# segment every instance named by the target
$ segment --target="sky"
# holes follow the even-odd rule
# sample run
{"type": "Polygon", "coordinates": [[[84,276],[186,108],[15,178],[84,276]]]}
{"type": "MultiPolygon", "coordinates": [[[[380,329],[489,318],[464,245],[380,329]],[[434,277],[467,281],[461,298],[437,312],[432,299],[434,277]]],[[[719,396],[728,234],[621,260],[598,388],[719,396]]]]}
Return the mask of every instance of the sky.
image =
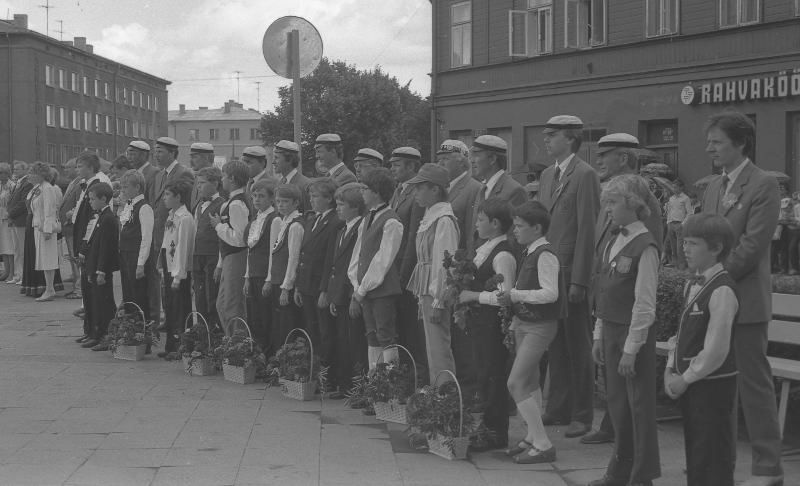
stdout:
{"type": "Polygon", "coordinates": [[[262,40],[267,27],[276,19],[289,15],[303,17],[315,25],[323,40],[323,55],[333,60],[342,60],[361,69],[379,67],[424,97],[430,93],[431,44],[431,4],[429,0],[0,0],[0,18],[11,18],[15,14],[28,14],[30,29],[43,33],[47,30],[46,9],[38,7],[49,3],[49,32],[52,37],[67,40],[83,36],[93,45],[95,53],[171,81],[169,92],[169,109],[176,109],[182,103],[189,109],[221,107],[226,100],[237,99],[237,84],[235,71],[239,71],[238,99],[246,107],[269,111],[278,103],[277,89],[292,82],[273,73],[262,55],[262,40]]]}

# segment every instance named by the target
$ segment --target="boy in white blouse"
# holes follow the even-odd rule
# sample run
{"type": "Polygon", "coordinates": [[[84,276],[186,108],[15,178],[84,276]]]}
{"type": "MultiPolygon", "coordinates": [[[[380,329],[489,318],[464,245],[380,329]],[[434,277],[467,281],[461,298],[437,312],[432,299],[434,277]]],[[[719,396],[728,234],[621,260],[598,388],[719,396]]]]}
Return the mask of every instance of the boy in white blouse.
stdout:
{"type": "Polygon", "coordinates": [[[665,392],[674,399],[679,399],[683,416],[687,479],[688,486],[732,486],[735,462],[734,424],[736,408],[736,362],[732,347],[733,327],[739,307],[735,289],[735,282],[722,265],[733,247],[734,235],[730,223],[720,215],[706,213],[690,216],[683,224],[683,245],[688,266],[694,275],[686,284],[684,306],[677,335],[670,339],[670,351],[664,375],[665,392]]]}
{"type": "Polygon", "coordinates": [[[164,202],[170,212],[165,224],[164,238],[162,243],[159,269],[163,276],[165,320],[167,336],[164,352],[160,352],[158,356],[170,359],[178,357],[172,354],[178,350],[178,334],[182,331],[186,318],[192,311],[191,288],[191,274],[195,229],[194,220],[187,207],[190,202],[192,188],[188,182],[177,181],[166,185],[164,193],[164,202]]]}
{"type": "Polygon", "coordinates": [[[136,170],[129,170],[123,174],[120,180],[121,184],[121,196],[124,203],[120,216],[120,233],[119,244],[120,274],[123,298],[123,302],[131,302],[137,304],[144,313],[145,321],[150,321],[150,313],[148,291],[148,278],[149,272],[155,271],[155,258],[151,255],[154,215],[152,207],[144,201],[145,180],[143,175],[136,170]]]}

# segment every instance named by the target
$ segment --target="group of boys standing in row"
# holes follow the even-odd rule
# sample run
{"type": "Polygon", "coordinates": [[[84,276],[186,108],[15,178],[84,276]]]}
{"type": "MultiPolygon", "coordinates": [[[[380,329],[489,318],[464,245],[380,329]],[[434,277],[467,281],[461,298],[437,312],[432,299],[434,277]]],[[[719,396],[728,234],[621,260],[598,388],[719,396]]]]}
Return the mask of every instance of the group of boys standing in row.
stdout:
{"type": "MultiPolygon", "coordinates": [[[[343,163],[341,138],[335,134],[321,134],[314,143],[317,162],[328,169],[327,176],[308,180],[300,169],[300,147],[282,139],[274,147],[275,178],[267,175],[267,155],[262,147],[248,147],[240,160],[215,169],[211,144],[193,143],[190,154],[193,171],[177,162],[178,142],[166,136],[157,140],[154,157],[159,167],[150,166],[150,147],[142,141],[131,142],[126,155],[135,167],[120,178],[125,205],[118,220],[110,210],[111,187],[101,178],[97,156],[86,152],[77,158],[82,188],[73,219],[75,247],[82,249],[85,316],[82,346],[100,351],[115,308],[110,274],[120,270],[124,300],[139,304],[148,320],[160,321],[162,293],[167,339],[161,357],[176,358],[177,338],[193,305],[213,325],[225,329],[236,316],[246,319],[257,342],[268,352],[276,350],[294,326],[308,330],[324,364],[332,367],[333,398],[342,397],[349,386],[354,364],[397,360],[396,349],[383,350],[396,342],[406,345],[434,379],[441,370],[474,373],[485,425],[493,432],[472,446],[479,451],[508,446],[508,390],[529,430],[525,438],[506,451],[519,463],[553,462],[556,454],[544,425],[567,425],[566,435],[591,443],[615,440],[615,451],[605,476],[593,486],[646,485],[661,474],[655,420],[655,304],[662,225],[659,203],[635,172],[637,139],[627,134],[609,134],[598,142],[599,173],[575,155],[581,145],[583,124],[578,117],[563,115],[550,118],[543,133],[547,152],[556,162],[541,175],[538,201],[528,202],[524,189],[507,172],[507,142],[490,134],[478,137],[469,148],[460,141],[446,140],[437,150],[437,162],[421,165],[422,155],[412,147],[395,148],[387,165],[379,152],[368,148],[357,151],[354,174],[343,163]],[[469,318],[470,360],[456,364],[451,343],[451,310],[455,302],[447,302],[444,255],[463,248],[478,268],[473,288],[462,292],[458,301],[479,303],[469,318]],[[594,371],[592,359],[605,365],[608,411],[599,431],[592,432],[594,371]],[[510,370],[497,310],[501,305],[513,309],[514,359],[510,370]],[[543,405],[538,364],[548,350],[550,383],[546,410],[543,405]],[[497,291],[486,291],[485,284],[499,274],[504,281],[497,291]]],[[[753,476],[747,485],[767,485],[781,482],[780,438],[765,347],[769,308],[769,240],[758,235],[774,221],[767,178],[749,160],[754,128],[746,117],[735,113],[712,117],[707,128],[708,152],[725,173],[707,189],[703,209],[721,216],[692,216],[684,231],[690,269],[707,278],[687,285],[687,306],[665,378],[668,395],[681,398],[686,419],[687,467],[689,484],[732,484],[736,377],[753,448],[753,476]],[[741,295],[760,302],[736,307],[736,284],[741,295]]]]}

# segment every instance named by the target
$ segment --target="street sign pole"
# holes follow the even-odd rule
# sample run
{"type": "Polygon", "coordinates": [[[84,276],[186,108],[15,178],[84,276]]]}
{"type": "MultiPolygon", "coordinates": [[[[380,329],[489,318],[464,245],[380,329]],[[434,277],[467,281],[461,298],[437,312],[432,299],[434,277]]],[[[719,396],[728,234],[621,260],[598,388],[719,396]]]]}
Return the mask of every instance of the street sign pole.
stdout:
{"type": "Polygon", "coordinates": [[[301,86],[300,63],[300,32],[296,29],[291,31],[287,34],[289,38],[289,48],[290,54],[289,58],[290,62],[290,69],[292,80],[293,106],[294,132],[294,140],[299,146],[301,143],[301,86]]]}

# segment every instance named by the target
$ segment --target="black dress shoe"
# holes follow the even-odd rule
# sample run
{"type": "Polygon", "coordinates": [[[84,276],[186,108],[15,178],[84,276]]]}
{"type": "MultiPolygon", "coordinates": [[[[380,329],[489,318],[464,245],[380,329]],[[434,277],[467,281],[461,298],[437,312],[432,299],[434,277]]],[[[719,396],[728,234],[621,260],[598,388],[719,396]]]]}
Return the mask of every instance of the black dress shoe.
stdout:
{"type": "Polygon", "coordinates": [[[580,437],[587,434],[591,429],[589,425],[579,422],[573,421],[565,432],[565,437],[569,438],[573,438],[580,437]]]}
{"type": "Polygon", "coordinates": [[[568,425],[568,422],[559,418],[550,415],[546,413],[542,415],[542,419],[543,425],[547,426],[562,425],[568,425]]]}
{"type": "Polygon", "coordinates": [[[100,342],[96,339],[91,338],[89,339],[83,343],[81,345],[82,348],[91,348],[99,344],[100,342]]]}
{"type": "Polygon", "coordinates": [[[90,338],[88,335],[84,335],[74,341],[77,343],[83,343],[89,339],[90,338]]]}
{"type": "Polygon", "coordinates": [[[628,482],[625,480],[616,479],[606,475],[600,479],[591,481],[587,486],[627,486],[628,482]]]}
{"type": "Polygon", "coordinates": [[[92,351],[108,351],[109,349],[109,345],[105,343],[101,343],[96,345],[91,348],[92,351]]]}
{"type": "Polygon", "coordinates": [[[597,430],[589,433],[583,436],[580,440],[580,443],[590,445],[597,444],[610,443],[614,441],[614,435],[606,432],[602,430],[597,430]]]}

